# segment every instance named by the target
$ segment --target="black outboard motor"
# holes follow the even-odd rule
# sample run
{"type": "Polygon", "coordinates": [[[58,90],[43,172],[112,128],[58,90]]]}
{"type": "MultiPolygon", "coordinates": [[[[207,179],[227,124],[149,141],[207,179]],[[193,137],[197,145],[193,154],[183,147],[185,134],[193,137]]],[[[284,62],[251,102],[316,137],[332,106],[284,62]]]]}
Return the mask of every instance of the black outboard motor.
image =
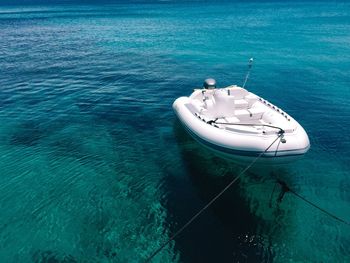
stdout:
{"type": "Polygon", "coordinates": [[[203,88],[206,89],[215,89],[216,87],[216,83],[215,79],[211,78],[209,78],[205,80],[203,84],[203,88]]]}

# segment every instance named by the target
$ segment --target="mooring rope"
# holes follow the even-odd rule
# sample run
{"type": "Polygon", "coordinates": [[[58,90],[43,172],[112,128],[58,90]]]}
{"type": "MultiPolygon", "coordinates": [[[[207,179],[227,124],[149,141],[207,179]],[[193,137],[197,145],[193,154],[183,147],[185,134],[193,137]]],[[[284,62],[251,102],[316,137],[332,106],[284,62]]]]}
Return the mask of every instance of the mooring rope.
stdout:
{"type": "Polygon", "coordinates": [[[266,153],[272,146],[275,142],[283,136],[284,132],[279,132],[277,138],[262,152],[247,166],[224,188],[213,198],[201,209],[193,216],[174,234],[156,250],[144,261],[146,262],[150,262],[160,251],[176,237],[196,219],[208,208],[232,186],[238,179],[242,177],[247,170],[256,163],[256,161],[266,153]]]}
{"type": "Polygon", "coordinates": [[[289,192],[310,205],[336,220],[350,226],[350,222],[347,221],[335,215],[321,207],[314,203],[310,201],[293,190],[289,187],[287,185],[284,181],[282,181],[275,177],[276,179],[276,183],[280,184],[282,188],[282,192],[279,197],[278,201],[281,201],[284,195],[284,193],[289,192]]]}
{"type": "Polygon", "coordinates": [[[242,87],[244,88],[248,80],[251,70],[253,63],[253,58],[250,58],[248,64],[248,71],[247,73],[242,87]]]}

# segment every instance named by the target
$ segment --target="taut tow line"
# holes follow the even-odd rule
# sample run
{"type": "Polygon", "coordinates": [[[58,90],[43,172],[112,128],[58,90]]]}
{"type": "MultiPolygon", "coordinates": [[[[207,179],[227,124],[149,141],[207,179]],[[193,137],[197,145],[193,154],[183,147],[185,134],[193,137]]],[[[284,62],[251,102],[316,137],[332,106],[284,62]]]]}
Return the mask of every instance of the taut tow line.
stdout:
{"type": "Polygon", "coordinates": [[[248,64],[248,71],[245,78],[242,88],[244,88],[248,80],[251,70],[253,63],[253,58],[250,58],[248,64]]]}
{"type": "MultiPolygon", "coordinates": [[[[274,185],[276,186],[277,183],[280,184],[281,188],[281,192],[277,200],[279,202],[281,202],[283,198],[285,193],[289,192],[291,193],[300,199],[305,202],[329,216],[338,221],[350,226],[350,222],[347,221],[335,215],[307,199],[296,192],[292,189],[283,181],[279,179],[274,176],[276,180],[276,184],[274,185]]],[[[271,201],[272,195],[275,189],[275,187],[274,187],[273,191],[271,195],[270,202],[270,208],[271,206],[271,201]]]]}
{"type": "Polygon", "coordinates": [[[224,188],[213,198],[201,209],[193,216],[176,232],[165,242],[146,259],[145,262],[150,262],[160,251],[176,237],[181,233],[196,219],[208,208],[219,198],[240,178],[242,177],[247,170],[255,164],[258,159],[262,157],[272,146],[275,142],[283,136],[284,132],[283,130],[283,132],[279,132],[277,138],[262,152],[247,166],[224,188]]]}

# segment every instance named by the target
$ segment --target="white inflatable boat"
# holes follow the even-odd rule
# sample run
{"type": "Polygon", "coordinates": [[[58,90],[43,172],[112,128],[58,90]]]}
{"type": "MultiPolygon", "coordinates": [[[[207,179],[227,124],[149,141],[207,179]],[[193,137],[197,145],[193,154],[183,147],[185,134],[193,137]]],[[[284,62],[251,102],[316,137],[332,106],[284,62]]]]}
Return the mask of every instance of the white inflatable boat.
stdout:
{"type": "Polygon", "coordinates": [[[284,163],[292,161],[301,157],[307,152],[310,146],[308,137],[302,126],[295,120],[281,109],[264,99],[250,92],[243,88],[234,85],[224,88],[216,89],[215,79],[206,79],[203,89],[195,89],[193,93],[188,97],[181,97],[175,100],[173,104],[173,109],[181,122],[191,136],[200,143],[224,157],[239,161],[250,161],[260,155],[259,162],[278,163],[284,163]],[[281,137],[267,150],[266,150],[278,136],[281,137]]]}

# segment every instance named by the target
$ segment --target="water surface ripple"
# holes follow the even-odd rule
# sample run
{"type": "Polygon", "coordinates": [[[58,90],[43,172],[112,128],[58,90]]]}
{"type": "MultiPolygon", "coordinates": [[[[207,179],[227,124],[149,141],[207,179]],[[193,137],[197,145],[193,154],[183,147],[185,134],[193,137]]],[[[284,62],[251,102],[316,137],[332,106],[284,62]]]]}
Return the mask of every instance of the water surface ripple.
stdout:
{"type": "Polygon", "coordinates": [[[274,184],[271,173],[282,178],[299,193],[340,217],[350,220],[349,168],[350,158],[350,105],[350,5],[346,3],[311,2],[307,3],[276,2],[252,3],[206,3],[93,4],[0,6],[0,171],[0,257],[2,262],[141,262],[241,171],[241,167],[219,159],[200,147],[185,133],[172,112],[171,105],[175,98],[188,94],[208,76],[216,78],[220,86],[243,82],[248,57],[255,57],[256,63],[247,88],[281,107],[297,119],[309,133],[312,147],[308,155],[300,162],[273,170],[253,169],[187,230],[157,256],[155,262],[349,262],[350,229],[319,212],[287,193],[282,203],[277,203],[277,192],[270,198],[274,184]]]}

